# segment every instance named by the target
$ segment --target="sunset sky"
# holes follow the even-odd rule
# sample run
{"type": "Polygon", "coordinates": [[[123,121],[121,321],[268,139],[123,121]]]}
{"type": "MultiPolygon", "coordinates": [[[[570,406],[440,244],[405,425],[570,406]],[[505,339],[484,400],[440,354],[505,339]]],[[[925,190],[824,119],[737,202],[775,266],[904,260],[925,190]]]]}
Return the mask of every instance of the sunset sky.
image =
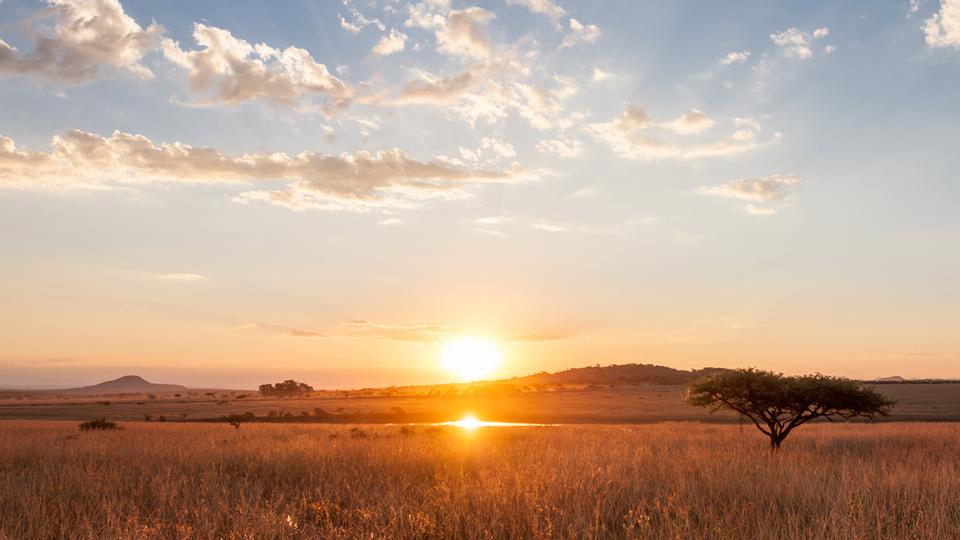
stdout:
{"type": "Polygon", "coordinates": [[[441,365],[445,343],[465,335],[495,342],[503,356],[496,377],[587,365],[638,362],[683,368],[754,366],[792,373],[817,371],[848,376],[960,377],[960,0],[683,2],[536,0],[363,0],[162,2],[123,0],[0,0],[0,386],[88,384],[134,372],[153,381],[240,388],[291,377],[325,388],[452,381],[441,365]]]}

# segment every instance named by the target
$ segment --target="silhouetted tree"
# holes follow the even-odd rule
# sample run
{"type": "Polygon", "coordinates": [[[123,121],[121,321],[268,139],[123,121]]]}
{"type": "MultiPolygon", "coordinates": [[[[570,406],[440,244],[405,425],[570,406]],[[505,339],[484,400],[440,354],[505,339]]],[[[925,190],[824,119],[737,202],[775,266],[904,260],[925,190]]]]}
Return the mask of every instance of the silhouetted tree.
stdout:
{"type": "Polygon", "coordinates": [[[894,405],[894,401],[856,381],[823,375],[787,376],[777,373],[750,368],[718,372],[702,378],[689,386],[683,399],[690,404],[709,408],[714,412],[725,410],[734,411],[751,420],[758,429],[770,438],[771,452],[776,451],[794,428],[817,418],[825,419],[886,416],[894,405]]]}
{"type": "Polygon", "coordinates": [[[260,393],[265,396],[275,396],[280,397],[297,396],[311,393],[315,389],[311,386],[291,379],[273,384],[264,384],[259,386],[260,393]]]}

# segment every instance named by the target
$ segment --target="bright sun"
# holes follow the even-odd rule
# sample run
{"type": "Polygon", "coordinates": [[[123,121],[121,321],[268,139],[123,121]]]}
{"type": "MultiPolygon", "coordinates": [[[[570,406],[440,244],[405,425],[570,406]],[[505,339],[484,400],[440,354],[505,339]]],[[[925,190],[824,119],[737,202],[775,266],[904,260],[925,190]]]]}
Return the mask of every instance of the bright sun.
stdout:
{"type": "Polygon", "coordinates": [[[453,373],[462,381],[471,381],[489,377],[499,365],[501,360],[501,354],[495,343],[491,341],[474,337],[463,337],[453,341],[448,342],[444,349],[442,360],[444,367],[453,373]]]}

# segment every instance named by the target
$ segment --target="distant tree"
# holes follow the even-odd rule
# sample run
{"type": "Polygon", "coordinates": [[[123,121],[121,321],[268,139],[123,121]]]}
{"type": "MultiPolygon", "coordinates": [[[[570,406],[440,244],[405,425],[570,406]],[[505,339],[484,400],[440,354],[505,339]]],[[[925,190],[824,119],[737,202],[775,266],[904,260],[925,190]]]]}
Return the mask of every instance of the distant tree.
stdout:
{"type": "Polygon", "coordinates": [[[264,384],[259,386],[260,393],[265,396],[287,397],[294,396],[299,396],[311,393],[314,390],[312,386],[291,379],[273,384],[264,384]]]}
{"type": "Polygon", "coordinates": [[[770,438],[771,452],[777,451],[786,437],[797,427],[814,419],[823,418],[831,421],[835,418],[843,418],[887,416],[896,402],[856,381],[822,375],[788,376],[778,373],[750,368],[716,372],[695,382],[688,387],[684,399],[692,405],[710,408],[713,412],[728,410],[736,412],[752,421],[757,428],[770,438]]]}

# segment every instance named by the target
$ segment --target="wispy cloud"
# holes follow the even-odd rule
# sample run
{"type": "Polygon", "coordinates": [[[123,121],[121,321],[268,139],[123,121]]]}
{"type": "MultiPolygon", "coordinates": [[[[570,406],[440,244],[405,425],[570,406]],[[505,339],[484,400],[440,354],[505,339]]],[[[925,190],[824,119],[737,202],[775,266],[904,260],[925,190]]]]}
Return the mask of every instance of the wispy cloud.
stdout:
{"type": "MultiPolygon", "coordinates": [[[[311,330],[258,322],[246,323],[236,328],[240,330],[257,330],[270,332],[281,337],[306,338],[342,338],[381,339],[410,342],[438,342],[452,340],[472,333],[461,324],[434,324],[418,323],[396,324],[378,323],[365,320],[349,320],[329,329],[311,330]]],[[[556,341],[570,338],[568,334],[560,332],[519,332],[488,336],[496,341],[513,342],[556,341]]]]}
{"type": "MultiPolygon", "coordinates": [[[[738,154],[754,149],[764,143],[758,138],[763,127],[753,118],[734,118],[735,131],[727,137],[704,142],[699,140],[692,142],[687,138],[665,138],[662,134],[669,133],[676,135],[695,135],[706,131],[714,125],[714,120],[701,111],[694,109],[673,121],[657,122],[641,107],[627,103],[622,115],[608,122],[589,124],[584,129],[597,140],[607,143],[616,153],[625,158],[649,160],[674,158],[687,159],[738,154]]],[[[774,133],[770,142],[780,139],[780,133],[774,133]]]]}
{"type": "Polygon", "coordinates": [[[461,198],[468,195],[463,189],[473,184],[514,182],[537,177],[516,163],[506,170],[468,169],[438,158],[430,161],[415,160],[397,149],[373,153],[361,151],[350,154],[332,155],[308,152],[292,155],[280,152],[232,155],[210,148],[194,147],[180,142],[156,144],[146,137],[117,131],[108,137],[72,129],[54,137],[51,153],[18,148],[12,139],[0,136],[0,186],[25,189],[108,188],[115,185],[140,185],[152,183],[246,183],[263,181],[287,183],[282,190],[243,191],[234,199],[238,202],[264,201],[292,208],[327,208],[358,209],[397,206],[401,207],[432,198],[461,198]]]}
{"type": "Polygon", "coordinates": [[[799,176],[776,174],[761,178],[746,178],[734,180],[721,185],[709,186],[703,186],[697,189],[697,193],[705,195],[719,196],[744,202],[743,209],[750,214],[759,215],[768,215],[776,213],[777,209],[773,204],[786,200],[794,187],[801,183],[799,176]]]}
{"type": "Polygon", "coordinates": [[[175,273],[168,273],[158,274],[154,277],[159,280],[168,281],[193,282],[202,281],[207,279],[206,275],[195,273],[186,273],[179,272],[175,273]]]}

